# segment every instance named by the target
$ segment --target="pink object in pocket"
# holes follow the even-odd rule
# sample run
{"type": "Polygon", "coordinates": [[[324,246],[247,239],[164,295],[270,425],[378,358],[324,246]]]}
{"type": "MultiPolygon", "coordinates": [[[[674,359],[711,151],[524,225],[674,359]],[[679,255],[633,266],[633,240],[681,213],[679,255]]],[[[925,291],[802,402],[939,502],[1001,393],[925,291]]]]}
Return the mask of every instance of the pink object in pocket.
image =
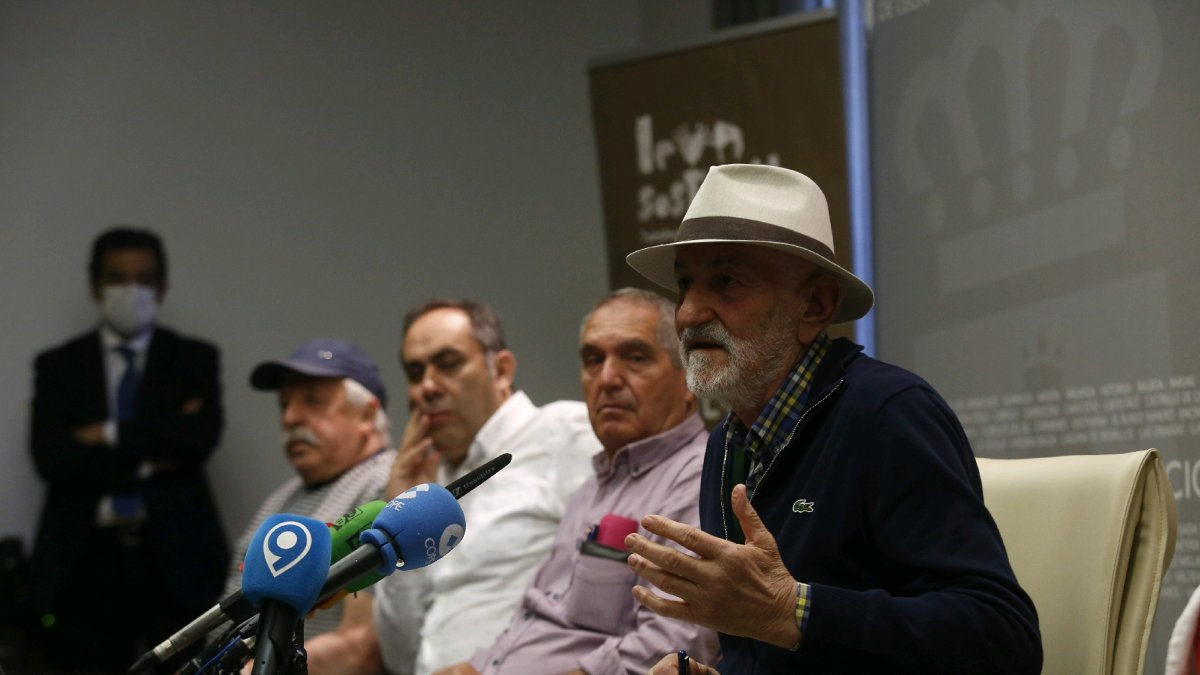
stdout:
{"type": "Polygon", "coordinates": [[[597,530],[596,543],[623,551],[627,550],[624,541],[626,536],[638,530],[638,521],[615,514],[610,513],[603,516],[600,521],[597,530]]]}

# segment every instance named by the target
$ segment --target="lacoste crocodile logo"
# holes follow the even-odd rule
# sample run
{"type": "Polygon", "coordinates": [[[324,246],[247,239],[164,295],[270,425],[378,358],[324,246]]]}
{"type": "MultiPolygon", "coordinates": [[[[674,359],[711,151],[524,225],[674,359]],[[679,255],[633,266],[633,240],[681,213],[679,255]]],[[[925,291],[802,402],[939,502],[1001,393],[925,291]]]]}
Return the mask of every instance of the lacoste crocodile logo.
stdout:
{"type": "Polygon", "coordinates": [[[804,499],[800,499],[795,501],[792,508],[793,512],[800,514],[809,513],[814,513],[814,503],[804,499]]]}

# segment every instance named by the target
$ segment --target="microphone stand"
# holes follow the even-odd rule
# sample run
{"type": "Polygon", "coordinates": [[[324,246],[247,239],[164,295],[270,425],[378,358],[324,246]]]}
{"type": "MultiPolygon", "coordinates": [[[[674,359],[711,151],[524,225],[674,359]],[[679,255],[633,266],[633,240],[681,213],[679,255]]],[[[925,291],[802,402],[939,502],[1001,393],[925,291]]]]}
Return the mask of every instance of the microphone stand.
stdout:
{"type": "MultiPolygon", "coordinates": [[[[241,625],[232,627],[223,634],[221,639],[209,645],[200,656],[194,658],[180,671],[180,675],[239,675],[247,661],[256,656],[259,624],[264,615],[257,615],[241,625]]],[[[294,630],[294,637],[289,647],[280,647],[287,642],[277,642],[271,645],[268,659],[273,663],[263,666],[281,675],[307,675],[307,655],[304,645],[304,619],[299,619],[294,630]]],[[[283,636],[277,631],[276,638],[283,636]]]]}
{"type": "Polygon", "coordinates": [[[259,626],[259,632],[254,664],[251,675],[274,675],[291,672],[291,665],[294,654],[293,643],[300,617],[295,609],[282,602],[264,603],[259,626]]]}

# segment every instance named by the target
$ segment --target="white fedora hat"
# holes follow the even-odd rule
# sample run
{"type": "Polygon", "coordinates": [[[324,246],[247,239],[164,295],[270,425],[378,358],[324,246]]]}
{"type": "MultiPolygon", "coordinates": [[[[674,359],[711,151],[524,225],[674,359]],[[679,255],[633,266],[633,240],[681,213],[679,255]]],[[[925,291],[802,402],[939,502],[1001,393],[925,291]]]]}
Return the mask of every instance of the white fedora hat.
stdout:
{"type": "Polygon", "coordinates": [[[873,303],[873,292],[863,281],[833,261],[834,249],[831,223],[826,198],[818,186],[808,177],[792,170],[766,165],[730,164],[711,167],[688,209],[672,243],[653,246],[630,253],[625,260],[633,269],[665,289],[676,290],[674,265],[676,246],[706,243],[738,243],[765,247],[791,253],[811,262],[839,279],[841,290],[841,302],[832,323],[851,321],[866,315],[873,303]]]}

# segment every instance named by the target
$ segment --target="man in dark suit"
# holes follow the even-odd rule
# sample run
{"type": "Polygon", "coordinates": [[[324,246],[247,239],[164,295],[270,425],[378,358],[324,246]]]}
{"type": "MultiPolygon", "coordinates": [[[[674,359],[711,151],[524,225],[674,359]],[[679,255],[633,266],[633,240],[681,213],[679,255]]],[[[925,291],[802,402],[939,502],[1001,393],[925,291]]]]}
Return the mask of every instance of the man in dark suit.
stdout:
{"type": "Polygon", "coordinates": [[[96,238],[90,262],[90,289],[103,317],[98,328],[37,356],[35,363],[35,391],[32,408],[31,449],[36,468],[48,486],[35,545],[30,601],[40,620],[44,658],[50,666],[73,670],[124,672],[141,651],[152,646],[216,601],[229,554],[203,465],[218,443],[223,424],[216,348],[209,343],[185,338],[155,322],[156,310],[167,288],[166,259],[160,239],[151,232],[117,227],[96,238]]]}

